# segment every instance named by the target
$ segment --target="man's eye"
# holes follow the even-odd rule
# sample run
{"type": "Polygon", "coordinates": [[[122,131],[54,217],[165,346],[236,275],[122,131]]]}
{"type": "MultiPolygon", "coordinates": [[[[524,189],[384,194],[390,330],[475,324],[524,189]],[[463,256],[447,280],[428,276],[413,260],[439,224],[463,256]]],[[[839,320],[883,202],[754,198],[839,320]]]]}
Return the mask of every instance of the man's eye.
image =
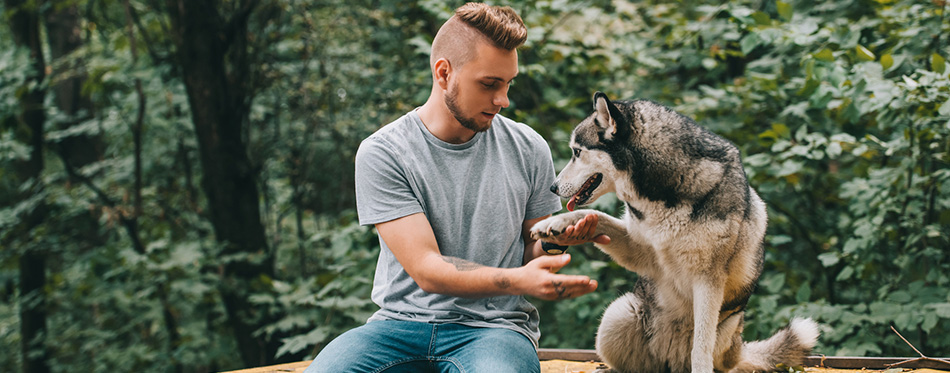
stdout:
{"type": "Polygon", "coordinates": [[[495,87],[496,85],[496,83],[482,83],[482,84],[485,88],[489,88],[490,89],[495,87]]]}

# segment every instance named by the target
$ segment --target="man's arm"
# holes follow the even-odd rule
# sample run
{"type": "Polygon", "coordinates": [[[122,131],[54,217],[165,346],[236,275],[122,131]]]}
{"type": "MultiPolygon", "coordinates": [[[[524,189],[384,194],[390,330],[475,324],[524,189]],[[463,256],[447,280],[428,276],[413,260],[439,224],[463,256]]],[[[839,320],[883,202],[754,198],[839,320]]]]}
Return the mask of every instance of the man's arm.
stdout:
{"type": "Polygon", "coordinates": [[[570,298],[588,293],[596,289],[597,283],[586,276],[562,275],[555,273],[570,261],[569,255],[545,256],[531,261],[524,266],[516,268],[496,268],[441,254],[432,228],[424,214],[418,213],[375,225],[378,233],[410,276],[425,292],[472,298],[480,298],[504,295],[526,295],[549,300],[570,298]]]}

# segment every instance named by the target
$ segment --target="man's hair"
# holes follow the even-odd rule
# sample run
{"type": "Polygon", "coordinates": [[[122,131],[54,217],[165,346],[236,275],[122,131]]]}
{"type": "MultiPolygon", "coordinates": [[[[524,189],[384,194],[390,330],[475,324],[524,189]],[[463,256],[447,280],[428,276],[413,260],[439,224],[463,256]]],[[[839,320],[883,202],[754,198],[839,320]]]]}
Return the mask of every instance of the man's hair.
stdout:
{"type": "Polygon", "coordinates": [[[493,45],[499,48],[511,51],[523,45],[527,38],[527,30],[520,16],[510,7],[491,6],[481,3],[468,3],[455,10],[455,17],[477,30],[491,41],[493,45]]]}
{"type": "Polygon", "coordinates": [[[498,48],[511,51],[523,45],[527,38],[527,30],[520,16],[510,7],[491,6],[481,3],[468,3],[456,9],[455,15],[443,24],[433,41],[429,65],[434,67],[434,63],[441,58],[446,58],[454,67],[459,68],[475,56],[475,42],[487,42],[498,48]]]}

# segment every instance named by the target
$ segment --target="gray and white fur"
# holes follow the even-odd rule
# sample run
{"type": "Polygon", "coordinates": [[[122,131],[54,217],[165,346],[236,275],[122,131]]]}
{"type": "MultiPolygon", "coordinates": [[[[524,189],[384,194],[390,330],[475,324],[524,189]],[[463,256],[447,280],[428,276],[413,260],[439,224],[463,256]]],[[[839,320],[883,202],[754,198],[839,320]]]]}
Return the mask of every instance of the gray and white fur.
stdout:
{"type": "Polygon", "coordinates": [[[589,213],[600,215],[595,234],[605,234],[611,238],[610,244],[596,245],[617,263],[640,276],[633,292],[618,297],[605,311],[596,336],[596,351],[614,372],[759,372],[776,370],[776,364],[799,365],[814,346],[819,334],[817,323],[809,319],[797,318],[767,340],[745,343],[741,340],[745,309],[763,267],[763,242],[767,221],[765,204],[749,185],[736,146],[700,126],[687,117],[654,102],[642,100],[612,102],[599,91],[594,96],[594,113],[577,125],[569,141],[574,154],[550,189],[564,198],[569,198],[568,209],[589,204],[606,193],[613,192],[626,204],[626,212],[621,219],[593,210],[578,210],[550,217],[531,228],[532,237],[551,240],[589,213]]]}

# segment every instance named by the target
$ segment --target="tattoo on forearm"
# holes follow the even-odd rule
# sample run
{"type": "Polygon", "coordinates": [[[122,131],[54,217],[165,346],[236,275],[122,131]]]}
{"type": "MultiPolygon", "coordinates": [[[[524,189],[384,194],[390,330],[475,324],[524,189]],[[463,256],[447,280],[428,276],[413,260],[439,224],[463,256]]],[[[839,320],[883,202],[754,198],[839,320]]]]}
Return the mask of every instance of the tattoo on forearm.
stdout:
{"type": "Polygon", "coordinates": [[[442,259],[446,262],[454,265],[458,271],[469,271],[484,267],[483,265],[456,257],[446,256],[442,256],[442,259]]]}
{"type": "Polygon", "coordinates": [[[511,280],[506,276],[502,274],[497,274],[494,279],[494,282],[497,287],[501,289],[505,289],[509,288],[512,284],[511,285],[511,280]]]}

